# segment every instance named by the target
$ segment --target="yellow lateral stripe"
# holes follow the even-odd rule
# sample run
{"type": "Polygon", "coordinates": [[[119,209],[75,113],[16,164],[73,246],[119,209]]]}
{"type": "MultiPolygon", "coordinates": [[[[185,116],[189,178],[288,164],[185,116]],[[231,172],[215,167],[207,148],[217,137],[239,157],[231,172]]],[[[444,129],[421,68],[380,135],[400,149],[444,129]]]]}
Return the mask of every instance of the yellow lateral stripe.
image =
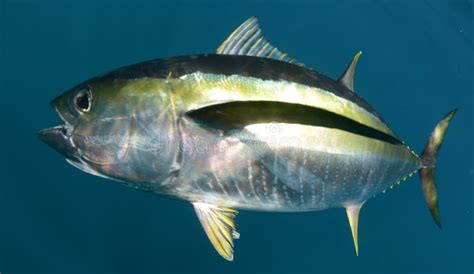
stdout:
{"type": "Polygon", "coordinates": [[[299,104],[323,109],[348,118],[397,138],[385,123],[371,113],[349,100],[345,99],[325,90],[296,83],[284,81],[264,80],[256,78],[238,75],[227,76],[197,72],[191,74],[185,75],[174,81],[173,89],[182,103],[181,106],[184,112],[197,109],[214,104],[233,101],[272,101],[299,104]]]}

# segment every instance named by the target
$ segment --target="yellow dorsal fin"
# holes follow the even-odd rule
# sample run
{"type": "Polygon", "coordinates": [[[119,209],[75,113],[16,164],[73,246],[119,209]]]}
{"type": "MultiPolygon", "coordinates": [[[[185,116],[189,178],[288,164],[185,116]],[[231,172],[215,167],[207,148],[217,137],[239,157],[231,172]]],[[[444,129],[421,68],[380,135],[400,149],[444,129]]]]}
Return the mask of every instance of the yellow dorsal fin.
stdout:
{"type": "Polygon", "coordinates": [[[215,205],[203,203],[193,203],[194,208],[202,226],[203,226],[205,232],[213,246],[220,255],[227,260],[232,261],[233,259],[233,239],[238,239],[240,235],[236,230],[234,219],[238,212],[235,209],[226,207],[220,207],[215,205]]]}
{"type": "Polygon", "coordinates": [[[354,85],[354,76],[357,63],[359,58],[362,53],[360,50],[354,57],[352,61],[348,66],[338,81],[343,85],[352,91],[355,92],[354,85]]]}
{"type": "Polygon", "coordinates": [[[363,204],[353,205],[346,207],[346,212],[349,222],[352,234],[354,244],[356,253],[357,257],[359,253],[358,244],[358,226],[359,212],[363,204]]]}

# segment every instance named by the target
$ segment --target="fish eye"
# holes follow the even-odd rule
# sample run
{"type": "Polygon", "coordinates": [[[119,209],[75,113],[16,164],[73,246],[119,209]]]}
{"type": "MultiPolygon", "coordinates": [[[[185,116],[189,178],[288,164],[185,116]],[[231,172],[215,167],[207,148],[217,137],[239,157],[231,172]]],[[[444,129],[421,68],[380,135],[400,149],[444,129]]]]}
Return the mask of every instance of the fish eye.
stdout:
{"type": "Polygon", "coordinates": [[[92,94],[89,88],[82,88],[76,95],[74,99],[74,104],[77,110],[81,113],[85,113],[89,111],[90,111],[91,105],[92,94]]]}

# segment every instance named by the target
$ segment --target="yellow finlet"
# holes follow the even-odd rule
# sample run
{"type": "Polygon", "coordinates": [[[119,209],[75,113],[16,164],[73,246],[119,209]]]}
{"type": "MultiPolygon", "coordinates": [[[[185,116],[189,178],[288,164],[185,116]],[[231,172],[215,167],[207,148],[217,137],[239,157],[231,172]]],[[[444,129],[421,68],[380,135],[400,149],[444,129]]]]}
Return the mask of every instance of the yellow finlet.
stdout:
{"type": "Polygon", "coordinates": [[[357,257],[359,255],[358,242],[358,225],[359,213],[363,203],[362,204],[354,205],[346,207],[346,212],[349,222],[352,234],[354,244],[357,257]]]}
{"type": "Polygon", "coordinates": [[[220,207],[215,205],[203,203],[193,203],[194,208],[204,230],[210,241],[218,253],[227,260],[232,261],[233,259],[233,240],[238,239],[240,235],[236,230],[234,219],[238,212],[235,209],[226,207],[220,207]]]}

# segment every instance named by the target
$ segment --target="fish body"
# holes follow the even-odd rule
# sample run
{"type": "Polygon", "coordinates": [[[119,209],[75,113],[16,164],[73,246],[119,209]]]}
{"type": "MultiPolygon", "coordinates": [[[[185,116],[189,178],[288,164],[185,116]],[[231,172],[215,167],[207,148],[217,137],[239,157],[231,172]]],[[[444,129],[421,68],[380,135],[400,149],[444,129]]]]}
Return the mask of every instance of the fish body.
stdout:
{"type": "Polygon", "coordinates": [[[256,18],[249,18],[219,48],[216,54],[197,55],[154,60],[124,67],[82,83],[54,100],[52,104],[66,124],[42,131],[39,137],[64,155],[71,164],[89,173],[116,180],[140,190],[174,197],[192,203],[209,239],[220,254],[230,261],[233,257],[233,239],[239,237],[233,221],[238,209],[289,212],[319,210],[337,207],[346,208],[357,251],[357,219],[361,206],[370,198],[420,170],[428,203],[435,219],[439,221],[434,180],[434,158],[454,112],[450,113],[437,127],[422,156],[418,156],[394,133],[376,111],[353,91],[353,76],[359,53],[339,80],[333,80],[299,63],[269,44],[262,35],[256,18]]]}

